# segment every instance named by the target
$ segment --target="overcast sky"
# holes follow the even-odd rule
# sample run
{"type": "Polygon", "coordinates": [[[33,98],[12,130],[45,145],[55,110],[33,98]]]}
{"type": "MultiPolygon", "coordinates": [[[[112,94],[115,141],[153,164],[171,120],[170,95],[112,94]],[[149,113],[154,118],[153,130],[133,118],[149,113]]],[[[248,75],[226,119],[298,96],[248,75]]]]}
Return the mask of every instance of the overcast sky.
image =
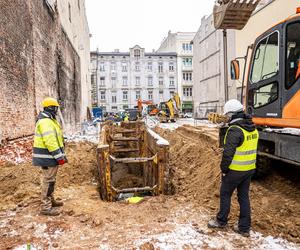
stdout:
{"type": "Polygon", "coordinates": [[[91,50],[96,50],[97,46],[100,51],[112,51],[115,49],[120,49],[120,51],[127,51],[132,47],[137,44],[143,47],[148,51],[158,48],[163,38],[167,36],[168,31],[176,32],[181,31],[196,32],[200,25],[202,16],[211,14],[213,8],[214,0],[86,0],[86,8],[90,31],[92,35],[91,42],[91,50]]]}

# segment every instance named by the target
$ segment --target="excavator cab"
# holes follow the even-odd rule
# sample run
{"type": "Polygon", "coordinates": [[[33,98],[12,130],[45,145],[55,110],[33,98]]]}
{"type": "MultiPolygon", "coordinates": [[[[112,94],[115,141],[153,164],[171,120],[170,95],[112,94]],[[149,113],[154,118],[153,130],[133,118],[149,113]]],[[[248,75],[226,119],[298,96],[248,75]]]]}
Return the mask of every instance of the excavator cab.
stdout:
{"type": "Polygon", "coordinates": [[[243,29],[255,9],[260,1],[261,0],[217,0],[213,10],[214,21],[214,25],[216,29],[235,29],[239,30],[243,29]]]}
{"type": "Polygon", "coordinates": [[[246,99],[247,112],[253,115],[256,124],[261,125],[275,127],[289,127],[300,128],[300,37],[300,15],[297,15],[271,28],[256,39],[252,56],[249,75],[247,81],[247,90],[246,99]],[[281,48],[280,44],[284,45],[281,48]]]}

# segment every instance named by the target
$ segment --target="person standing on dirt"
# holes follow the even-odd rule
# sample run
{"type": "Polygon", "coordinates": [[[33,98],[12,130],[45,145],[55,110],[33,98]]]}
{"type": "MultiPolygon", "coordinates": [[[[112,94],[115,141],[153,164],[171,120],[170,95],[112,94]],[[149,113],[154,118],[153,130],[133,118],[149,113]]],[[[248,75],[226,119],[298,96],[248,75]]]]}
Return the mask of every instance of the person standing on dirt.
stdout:
{"type": "Polygon", "coordinates": [[[38,166],[42,168],[42,181],[41,204],[41,215],[57,216],[61,213],[54,208],[64,205],[61,201],[56,201],[53,196],[58,166],[66,163],[67,159],[64,152],[64,141],[62,129],[56,119],[56,116],[58,111],[59,105],[56,99],[48,97],[44,99],[42,103],[43,111],[38,116],[36,123],[33,150],[33,165],[38,166]]]}
{"type": "Polygon", "coordinates": [[[249,196],[249,191],[251,179],[255,171],[256,165],[257,149],[259,134],[250,116],[243,112],[243,105],[237,100],[233,99],[225,103],[224,110],[224,114],[228,116],[230,121],[224,140],[224,150],[221,163],[222,179],[220,194],[220,208],[216,218],[209,221],[207,226],[210,228],[225,228],[227,225],[231,202],[231,197],[235,189],[237,189],[238,200],[240,207],[240,212],[238,224],[234,226],[234,231],[244,236],[248,237],[250,232],[251,220],[251,212],[249,196]]]}

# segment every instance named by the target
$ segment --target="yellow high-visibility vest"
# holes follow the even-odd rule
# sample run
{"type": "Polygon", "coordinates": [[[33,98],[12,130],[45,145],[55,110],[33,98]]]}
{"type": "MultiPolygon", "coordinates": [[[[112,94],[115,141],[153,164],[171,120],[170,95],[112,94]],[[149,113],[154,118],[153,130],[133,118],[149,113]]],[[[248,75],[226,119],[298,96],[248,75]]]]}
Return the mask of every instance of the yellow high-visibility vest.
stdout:
{"type": "Polygon", "coordinates": [[[65,159],[64,146],[64,142],[63,133],[61,128],[59,124],[56,120],[49,117],[44,117],[46,118],[39,119],[36,124],[34,140],[33,151],[33,165],[45,167],[54,166],[58,165],[57,161],[61,159],[65,159]]]}
{"type": "Polygon", "coordinates": [[[244,141],[241,146],[237,147],[232,161],[229,167],[229,169],[237,171],[248,171],[256,168],[257,149],[258,145],[259,134],[256,128],[252,133],[248,131],[239,126],[235,125],[233,125],[228,128],[224,140],[224,144],[226,144],[226,140],[228,132],[232,127],[236,127],[242,130],[244,137],[244,141]]]}

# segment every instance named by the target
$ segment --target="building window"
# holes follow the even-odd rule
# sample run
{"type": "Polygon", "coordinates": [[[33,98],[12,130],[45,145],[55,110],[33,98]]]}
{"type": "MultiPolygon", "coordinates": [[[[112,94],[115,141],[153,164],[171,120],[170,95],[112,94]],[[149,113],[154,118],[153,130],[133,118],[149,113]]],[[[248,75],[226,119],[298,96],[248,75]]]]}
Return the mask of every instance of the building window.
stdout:
{"type": "Polygon", "coordinates": [[[187,88],[183,88],[183,95],[186,97],[192,97],[192,87],[185,87],[187,88]]]}
{"type": "Polygon", "coordinates": [[[105,77],[100,77],[100,86],[105,86],[105,77]]]}
{"type": "Polygon", "coordinates": [[[175,92],[171,90],[170,93],[170,97],[173,97],[175,92]]]}
{"type": "Polygon", "coordinates": [[[170,86],[174,86],[175,84],[174,77],[170,77],[169,80],[169,82],[170,86]]]}
{"type": "Polygon", "coordinates": [[[138,72],[140,71],[140,63],[139,62],[135,62],[135,71],[138,72]]]}
{"type": "Polygon", "coordinates": [[[106,98],[105,91],[100,91],[100,98],[101,100],[105,100],[106,98]]]}
{"type": "Polygon", "coordinates": [[[117,111],[118,107],[116,106],[112,106],[112,110],[115,111],[117,111]]]}
{"type": "Polygon", "coordinates": [[[148,62],[148,63],[147,67],[148,71],[152,71],[152,62],[148,62]]]}
{"type": "Polygon", "coordinates": [[[158,69],[159,73],[162,73],[163,71],[163,64],[161,61],[158,65],[158,69]]]}
{"type": "Polygon", "coordinates": [[[113,62],[111,64],[111,70],[114,71],[116,70],[116,64],[117,63],[113,62]]]}
{"type": "Polygon", "coordinates": [[[159,86],[163,86],[163,77],[159,77],[159,86]]]}
{"type": "Polygon", "coordinates": [[[96,84],[96,76],[97,75],[93,74],[91,76],[91,84],[94,85],[96,84]]]}
{"type": "Polygon", "coordinates": [[[148,78],[148,86],[153,86],[153,78],[154,77],[150,76],[148,78]]]}
{"type": "Polygon", "coordinates": [[[127,72],[127,63],[122,63],[122,72],[127,72]]]}
{"type": "Polygon", "coordinates": [[[135,77],[135,82],[136,86],[140,86],[140,77],[135,77]]]}
{"type": "Polygon", "coordinates": [[[123,108],[124,110],[129,108],[128,105],[123,105],[123,108]]]}
{"type": "Polygon", "coordinates": [[[128,91],[123,91],[123,100],[126,100],[124,101],[128,100],[128,91]]]}
{"type": "Polygon", "coordinates": [[[112,87],[115,88],[116,88],[116,77],[112,77],[111,79],[112,87]]]}
{"type": "Polygon", "coordinates": [[[164,98],[163,97],[163,90],[160,90],[159,93],[159,99],[161,102],[164,98]]]}
{"type": "Polygon", "coordinates": [[[123,86],[127,86],[128,82],[127,79],[128,81],[127,76],[123,76],[122,80],[123,84],[123,86]]]}
{"type": "Polygon", "coordinates": [[[192,58],[183,58],[182,61],[184,66],[191,67],[192,65],[192,58]]]}
{"type": "Polygon", "coordinates": [[[140,90],[137,90],[136,93],[136,100],[140,99],[141,98],[141,94],[140,90]]]}
{"type": "Polygon", "coordinates": [[[140,50],[139,49],[135,49],[134,52],[134,57],[138,59],[139,57],[140,59],[140,50]]]}
{"type": "Polygon", "coordinates": [[[116,103],[117,101],[117,97],[115,92],[113,93],[112,94],[112,103],[116,103]]]}
{"type": "Polygon", "coordinates": [[[174,71],[174,63],[173,62],[169,62],[169,71],[174,71]]]}
{"type": "Polygon", "coordinates": [[[69,2],[68,5],[69,17],[69,21],[72,22],[71,15],[71,6],[69,2]]]}
{"type": "Polygon", "coordinates": [[[100,62],[99,69],[99,70],[103,72],[104,70],[105,72],[105,66],[104,62],[100,62]]]}
{"type": "Polygon", "coordinates": [[[183,51],[192,51],[192,44],[188,43],[183,43],[182,46],[183,51]]]}
{"type": "Polygon", "coordinates": [[[192,73],[190,72],[184,72],[183,75],[183,80],[186,81],[192,81],[192,73]]]}
{"type": "Polygon", "coordinates": [[[153,92],[154,91],[150,90],[148,92],[148,100],[152,100],[153,98],[153,92]]]}

